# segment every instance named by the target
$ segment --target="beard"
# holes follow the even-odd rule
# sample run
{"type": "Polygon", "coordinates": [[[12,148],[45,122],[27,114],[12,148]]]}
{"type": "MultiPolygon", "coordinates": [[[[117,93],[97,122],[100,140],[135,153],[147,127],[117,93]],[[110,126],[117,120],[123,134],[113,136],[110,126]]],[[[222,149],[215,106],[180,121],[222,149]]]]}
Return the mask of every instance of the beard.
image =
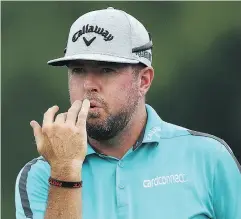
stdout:
{"type": "Polygon", "coordinates": [[[131,98],[130,95],[124,107],[123,105],[117,112],[113,113],[108,112],[107,104],[104,104],[106,108],[104,108],[108,115],[106,119],[101,120],[100,117],[101,115],[98,113],[91,113],[89,112],[86,125],[87,132],[88,136],[96,140],[107,140],[111,139],[116,136],[127,126],[129,122],[132,118],[138,106],[139,99],[137,95],[137,91],[135,90],[136,91],[132,91],[128,94],[132,94],[131,98]],[[91,119],[96,119],[96,122],[92,122],[88,121],[91,119]]]}

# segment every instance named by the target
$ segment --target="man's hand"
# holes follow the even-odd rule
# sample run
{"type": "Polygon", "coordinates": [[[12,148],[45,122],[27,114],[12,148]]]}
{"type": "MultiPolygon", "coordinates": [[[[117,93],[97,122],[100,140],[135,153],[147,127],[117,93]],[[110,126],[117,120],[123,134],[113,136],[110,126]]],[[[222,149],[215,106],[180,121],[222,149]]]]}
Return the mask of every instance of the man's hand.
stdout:
{"type": "Polygon", "coordinates": [[[44,115],[42,127],[35,121],[31,121],[31,125],[33,129],[38,151],[40,155],[41,155],[47,160],[51,167],[51,176],[58,179],[63,180],[77,180],[78,182],[81,167],[86,155],[87,149],[87,144],[86,121],[90,105],[89,100],[85,99],[83,102],[79,101],[75,101],[68,111],[67,113],[62,113],[57,115],[55,121],[54,118],[55,115],[59,109],[58,106],[54,106],[48,109],[44,115]]]}

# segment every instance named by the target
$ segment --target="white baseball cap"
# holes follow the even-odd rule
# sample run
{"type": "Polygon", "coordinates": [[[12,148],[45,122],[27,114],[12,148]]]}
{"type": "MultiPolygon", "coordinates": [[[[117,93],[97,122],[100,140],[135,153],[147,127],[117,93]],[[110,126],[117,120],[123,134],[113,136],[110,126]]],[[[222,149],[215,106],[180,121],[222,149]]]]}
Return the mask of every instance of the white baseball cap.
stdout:
{"type": "Polygon", "coordinates": [[[72,60],[90,60],[121,63],[142,63],[147,66],[151,66],[152,60],[152,42],[151,37],[144,26],[136,19],[132,16],[121,10],[119,10],[109,7],[109,8],[101,10],[92,11],[81,16],[71,26],[64,57],[48,61],[48,64],[54,66],[63,66],[72,60]]]}

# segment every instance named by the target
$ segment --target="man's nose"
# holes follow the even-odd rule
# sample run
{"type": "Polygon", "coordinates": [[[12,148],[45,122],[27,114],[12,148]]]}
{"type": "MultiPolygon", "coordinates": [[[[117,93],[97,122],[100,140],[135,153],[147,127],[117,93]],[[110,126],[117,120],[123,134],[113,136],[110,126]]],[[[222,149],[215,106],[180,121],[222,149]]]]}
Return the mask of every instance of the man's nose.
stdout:
{"type": "Polygon", "coordinates": [[[84,89],[87,91],[98,92],[99,90],[99,82],[97,77],[95,73],[88,73],[85,75],[84,82],[84,89]]]}

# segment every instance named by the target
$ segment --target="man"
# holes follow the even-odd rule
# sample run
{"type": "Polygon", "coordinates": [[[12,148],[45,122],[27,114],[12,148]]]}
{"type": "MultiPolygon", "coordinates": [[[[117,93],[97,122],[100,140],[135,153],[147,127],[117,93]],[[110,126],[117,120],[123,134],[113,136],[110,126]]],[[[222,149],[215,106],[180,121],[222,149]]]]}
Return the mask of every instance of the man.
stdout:
{"type": "Polygon", "coordinates": [[[49,61],[49,65],[68,67],[69,90],[71,106],[67,112],[57,114],[59,106],[54,106],[48,109],[44,115],[42,127],[35,121],[31,121],[38,150],[41,156],[27,163],[19,173],[16,184],[16,218],[53,219],[59,218],[68,219],[120,219],[185,219],[189,218],[236,219],[241,219],[241,177],[239,164],[231,150],[224,141],[213,136],[193,131],[164,122],[156,113],[153,108],[145,103],[145,96],[151,85],[155,73],[151,66],[152,58],[152,43],[150,35],[139,21],[125,12],[111,8],[90,12],[77,19],[71,27],[64,57],[49,61]]]}

